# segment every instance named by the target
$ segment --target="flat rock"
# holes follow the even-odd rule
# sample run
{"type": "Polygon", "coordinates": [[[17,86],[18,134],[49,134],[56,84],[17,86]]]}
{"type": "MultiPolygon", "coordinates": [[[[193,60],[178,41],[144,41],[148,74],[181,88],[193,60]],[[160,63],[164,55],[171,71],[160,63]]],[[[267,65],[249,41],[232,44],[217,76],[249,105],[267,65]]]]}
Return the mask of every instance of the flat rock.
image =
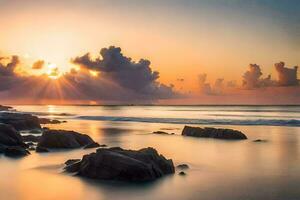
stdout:
{"type": "Polygon", "coordinates": [[[65,167],[66,172],[76,172],[77,175],[90,178],[102,180],[109,180],[132,181],[151,181],[161,177],[168,174],[173,174],[175,171],[174,166],[172,160],[167,159],[163,156],[158,154],[156,150],[152,148],[146,148],[138,150],[125,150],[118,147],[112,148],[103,148],[97,149],[96,153],[84,155],[81,161],[70,164],[65,167]]]}
{"type": "Polygon", "coordinates": [[[183,171],[180,171],[178,174],[181,176],[185,176],[187,174],[183,171]]]}
{"type": "Polygon", "coordinates": [[[13,107],[0,105],[0,111],[8,111],[13,109],[13,107]]]}
{"type": "Polygon", "coordinates": [[[52,148],[77,148],[82,147],[91,143],[96,143],[87,135],[72,131],[60,130],[45,130],[40,139],[39,140],[38,145],[39,147],[52,148]]]}
{"type": "Polygon", "coordinates": [[[240,140],[247,139],[246,135],[239,131],[231,129],[216,128],[204,127],[206,128],[195,127],[185,126],[182,132],[182,135],[187,136],[197,137],[212,138],[220,139],[235,140],[240,140]]]}
{"type": "Polygon", "coordinates": [[[62,121],[55,119],[51,120],[53,119],[43,118],[39,118],[39,123],[42,124],[58,124],[66,122],[67,121],[62,121]]]}
{"type": "Polygon", "coordinates": [[[253,142],[258,142],[256,143],[263,142],[267,142],[267,140],[263,139],[255,139],[257,140],[253,140],[253,142]]]}
{"type": "Polygon", "coordinates": [[[30,114],[18,113],[5,112],[1,112],[0,115],[0,123],[8,124],[12,126],[17,130],[26,130],[37,129],[41,128],[38,118],[39,117],[34,116],[30,114]]]}
{"type": "Polygon", "coordinates": [[[174,135],[174,133],[170,133],[163,131],[154,131],[153,134],[166,135],[174,135]]]}

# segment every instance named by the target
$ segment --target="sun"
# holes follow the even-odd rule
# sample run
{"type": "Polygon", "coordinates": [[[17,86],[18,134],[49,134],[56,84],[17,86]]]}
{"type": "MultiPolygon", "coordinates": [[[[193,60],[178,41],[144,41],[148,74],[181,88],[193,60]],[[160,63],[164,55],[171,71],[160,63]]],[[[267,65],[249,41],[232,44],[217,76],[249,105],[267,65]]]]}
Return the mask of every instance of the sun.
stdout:
{"type": "Polygon", "coordinates": [[[49,64],[47,67],[47,74],[49,78],[54,79],[58,79],[61,75],[61,74],[58,67],[57,68],[56,64],[49,64]]]}

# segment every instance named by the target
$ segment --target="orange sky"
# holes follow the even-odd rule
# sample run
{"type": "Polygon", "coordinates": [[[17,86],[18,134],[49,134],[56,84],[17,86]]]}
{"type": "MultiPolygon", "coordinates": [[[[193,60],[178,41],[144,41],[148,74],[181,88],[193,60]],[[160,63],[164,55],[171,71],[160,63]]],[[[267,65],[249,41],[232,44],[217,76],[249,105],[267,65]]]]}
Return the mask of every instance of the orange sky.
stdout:
{"type": "MultiPolygon", "coordinates": [[[[199,91],[197,74],[207,73],[208,82],[214,83],[215,79],[220,78],[227,80],[235,80],[241,83],[242,75],[247,69],[248,63],[257,63],[261,65],[264,76],[271,73],[277,79],[273,68],[274,62],[285,61],[288,66],[294,66],[300,63],[300,48],[296,45],[295,33],[287,29],[284,22],[274,22],[273,18],[277,13],[271,8],[265,8],[255,5],[255,12],[251,12],[242,7],[220,5],[206,1],[187,1],[191,4],[191,8],[178,1],[178,3],[161,3],[154,1],[150,3],[130,3],[120,0],[110,4],[104,1],[73,1],[64,1],[52,3],[37,3],[33,1],[15,1],[0,3],[0,22],[2,28],[0,34],[0,52],[5,55],[20,55],[22,59],[22,70],[30,74],[47,72],[48,68],[38,71],[34,71],[30,69],[33,62],[40,59],[45,60],[47,66],[55,64],[61,72],[68,72],[74,65],[70,63],[70,58],[90,52],[96,56],[101,48],[113,45],[121,47],[124,55],[131,57],[135,60],[146,58],[151,60],[151,68],[160,72],[160,82],[167,84],[174,84],[176,89],[186,92],[195,92],[199,91]],[[184,79],[184,82],[178,82],[177,79],[184,79]]],[[[293,26],[292,22],[288,25],[293,26]]]]}

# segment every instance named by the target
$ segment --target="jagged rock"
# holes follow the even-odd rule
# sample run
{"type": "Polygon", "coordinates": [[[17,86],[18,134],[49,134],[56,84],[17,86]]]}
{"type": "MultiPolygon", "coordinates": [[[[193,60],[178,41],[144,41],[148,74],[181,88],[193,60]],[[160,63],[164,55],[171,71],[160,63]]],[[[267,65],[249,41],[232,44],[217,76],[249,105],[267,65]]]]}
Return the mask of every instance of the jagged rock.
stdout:
{"type": "Polygon", "coordinates": [[[92,153],[87,155],[84,155],[81,161],[70,164],[65,167],[66,172],[76,172],[80,176],[96,179],[105,180],[137,181],[149,181],[154,180],[163,176],[167,174],[173,174],[175,171],[174,166],[172,160],[166,158],[159,154],[155,149],[151,148],[146,148],[135,151],[136,150],[125,150],[118,147],[112,148],[101,148],[97,149],[96,153],[92,153]]]}
{"type": "Polygon", "coordinates": [[[8,124],[12,126],[17,130],[26,130],[37,129],[41,128],[40,125],[38,118],[39,117],[34,116],[30,114],[16,113],[5,112],[1,112],[0,115],[0,123],[8,124]]]}
{"type": "Polygon", "coordinates": [[[41,136],[29,135],[23,135],[22,138],[24,142],[38,142],[41,136]]]}
{"type": "Polygon", "coordinates": [[[36,145],[32,142],[27,142],[26,144],[29,146],[33,146],[36,145]]]}
{"type": "Polygon", "coordinates": [[[189,166],[186,164],[180,164],[176,166],[178,167],[177,168],[182,170],[189,169],[189,166]]]}
{"type": "Polygon", "coordinates": [[[7,146],[25,146],[25,143],[23,141],[21,136],[11,125],[3,124],[0,123],[0,144],[7,146]]]}
{"type": "Polygon", "coordinates": [[[19,146],[8,146],[10,147],[6,147],[4,150],[4,155],[8,156],[9,157],[21,157],[26,156],[30,154],[31,153],[24,148],[19,146]]]}
{"type": "Polygon", "coordinates": [[[70,165],[80,161],[80,159],[70,159],[66,161],[65,164],[66,165],[70,165]]]}
{"type": "Polygon", "coordinates": [[[45,130],[40,139],[39,140],[38,145],[39,147],[52,148],[77,148],[82,147],[91,143],[96,143],[87,135],[78,133],[73,131],[59,130],[45,130]]]}
{"type": "Polygon", "coordinates": [[[101,146],[96,142],[93,143],[91,143],[85,146],[84,149],[92,148],[96,148],[101,146]]]}
{"type": "Polygon", "coordinates": [[[240,140],[247,139],[246,135],[239,131],[231,129],[216,128],[204,127],[206,128],[195,127],[185,126],[182,132],[182,135],[187,136],[197,137],[212,138],[222,139],[235,140],[240,140]]]}

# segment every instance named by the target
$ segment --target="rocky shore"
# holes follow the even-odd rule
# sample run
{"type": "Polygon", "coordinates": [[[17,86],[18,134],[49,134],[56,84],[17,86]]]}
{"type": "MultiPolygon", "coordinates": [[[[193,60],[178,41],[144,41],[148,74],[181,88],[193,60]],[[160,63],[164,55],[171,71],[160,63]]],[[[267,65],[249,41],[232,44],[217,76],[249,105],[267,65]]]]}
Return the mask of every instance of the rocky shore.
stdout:
{"type": "MultiPolygon", "coordinates": [[[[98,148],[96,152],[84,155],[81,159],[71,159],[65,162],[65,171],[73,173],[79,176],[95,179],[104,180],[135,181],[152,181],[165,175],[171,174],[175,174],[175,168],[172,160],[166,158],[160,154],[155,149],[150,147],[137,150],[127,150],[119,147],[107,148],[105,144],[100,145],[87,135],[73,131],[61,130],[54,130],[41,126],[48,123],[52,124],[61,123],[59,120],[52,120],[18,112],[9,107],[4,106],[0,106],[1,111],[0,114],[0,154],[10,157],[21,157],[30,155],[30,151],[35,151],[38,153],[50,153],[56,149],[71,149],[80,148],[84,149],[93,148],[98,148]],[[24,130],[30,134],[21,135],[24,130]]],[[[185,126],[182,132],[183,136],[199,137],[232,140],[241,140],[248,139],[246,135],[239,131],[230,129],[205,128],[185,126]]],[[[185,164],[177,165],[177,169],[180,170],[179,175],[186,175],[185,171],[190,167],[185,164]]],[[[152,134],[165,135],[174,135],[174,133],[169,133],[162,131],[156,131],[152,134]]]]}

